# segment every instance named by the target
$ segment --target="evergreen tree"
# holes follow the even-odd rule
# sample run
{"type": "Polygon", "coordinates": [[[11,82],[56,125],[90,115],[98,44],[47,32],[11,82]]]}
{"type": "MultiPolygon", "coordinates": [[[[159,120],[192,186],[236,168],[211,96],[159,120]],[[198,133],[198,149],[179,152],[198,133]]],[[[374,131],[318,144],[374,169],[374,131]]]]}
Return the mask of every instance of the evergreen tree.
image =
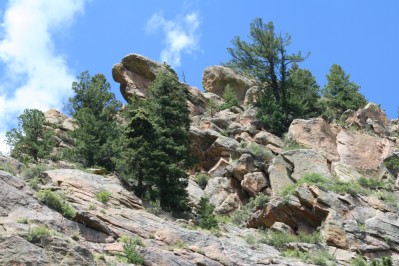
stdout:
{"type": "Polygon", "coordinates": [[[158,173],[154,181],[155,186],[157,190],[161,206],[165,210],[170,210],[180,212],[188,209],[186,188],[188,184],[188,177],[186,170],[193,165],[193,160],[191,156],[191,145],[189,137],[190,117],[183,85],[178,80],[175,75],[165,72],[160,72],[148,88],[149,101],[145,104],[148,106],[154,125],[155,123],[157,137],[154,141],[156,149],[153,154],[154,162],[157,166],[158,173]]]}
{"type": "Polygon", "coordinates": [[[137,107],[140,102],[136,99],[131,101],[127,111],[128,123],[119,139],[120,143],[115,146],[117,150],[113,159],[115,163],[118,174],[123,180],[132,186],[135,193],[138,197],[142,198],[146,193],[150,193],[150,198],[155,199],[157,195],[151,195],[151,188],[154,184],[154,179],[157,174],[157,162],[153,159],[154,155],[153,154],[156,148],[154,144],[157,137],[155,126],[151,120],[149,112],[141,106],[137,107]]]}
{"type": "Polygon", "coordinates": [[[265,24],[261,18],[256,18],[250,25],[250,42],[242,41],[238,36],[232,41],[234,48],[227,48],[233,59],[227,65],[236,69],[255,78],[261,91],[259,102],[260,109],[258,115],[265,125],[266,129],[276,134],[280,135],[285,132],[293,119],[299,117],[297,110],[303,111],[307,117],[311,114],[306,113],[311,107],[303,106],[314,100],[314,86],[305,85],[298,89],[294,85],[304,83],[308,83],[312,80],[299,81],[300,76],[309,80],[307,73],[301,73],[301,71],[290,73],[290,65],[301,62],[305,59],[300,52],[293,54],[287,53],[287,48],[291,42],[291,38],[287,33],[285,36],[277,35],[272,22],[265,24]],[[301,97],[310,97],[310,99],[303,99],[298,102],[301,97]],[[290,79],[290,75],[295,75],[294,80],[290,79]]]}
{"type": "Polygon", "coordinates": [[[324,115],[330,119],[339,118],[345,111],[349,109],[354,110],[364,107],[367,103],[367,101],[363,95],[359,91],[360,86],[349,80],[350,76],[346,74],[340,65],[335,64],[331,66],[329,74],[326,75],[327,83],[322,92],[323,92],[325,109],[324,115]]]}
{"type": "Polygon", "coordinates": [[[45,119],[44,113],[36,109],[26,109],[18,118],[18,129],[13,129],[6,133],[6,142],[11,148],[11,156],[20,159],[26,156],[35,160],[42,159],[48,157],[51,151],[55,145],[54,132],[51,128],[44,127],[45,119]]]}
{"type": "Polygon", "coordinates": [[[117,138],[119,128],[115,118],[118,111],[121,107],[121,103],[115,99],[115,95],[110,90],[110,86],[103,74],[97,74],[91,77],[87,71],[81,74],[78,81],[73,83],[72,88],[75,93],[73,97],[69,99],[69,103],[65,108],[77,121],[80,127],[71,133],[76,141],[75,147],[72,153],[72,159],[81,163],[86,167],[95,166],[102,166],[110,170],[115,166],[111,160],[112,154],[112,142],[117,138]]]}
{"type": "Polygon", "coordinates": [[[208,198],[204,197],[201,197],[199,204],[198,212],[199,218],[199,226],[204,229],[207,229],[218,228],[218,223],[214,214],[213,213],[215,206],[210,203],[208,198]]]}
{"type": "Polygon", "coordinates": [[[230,85],[227,85],[224,91],[223,96],[224,103],[221,105],[221,109],[227,109],[231,108],[235,106],[239,106],[239,102],[236,95],[234,91],[231,87],[230,85]]]}

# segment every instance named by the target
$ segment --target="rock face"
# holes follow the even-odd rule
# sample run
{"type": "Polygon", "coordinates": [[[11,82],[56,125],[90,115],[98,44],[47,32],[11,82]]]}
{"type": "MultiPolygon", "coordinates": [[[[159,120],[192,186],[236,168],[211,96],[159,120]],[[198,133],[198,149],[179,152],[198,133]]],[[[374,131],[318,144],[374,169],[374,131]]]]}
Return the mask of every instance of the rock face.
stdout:
{"type": "Polygon", "coordinates": [[[77,121],[73,118],[71,118],[57,110],[51,109],[44,113],[47,126],[54,128],[55,136],[58,148],[69,148],[74,146],[74,140],[68,134],[79,127],[77,121]]]}
{"type": "Polygon", "coordinates": [[[293,121],[289,129],[289,138],[297,143],[316,150],[326,154],[327,158],[330,162],[340,162],[351,166],[356,169],[367,170],[377,170],[385,158],[394,153],[397,149],[396,143],[387,138],[383,138],[349,130],[336,125],[331,125],[320,117],[315,119],[305,120],[297,119],[293,121]]]}
{"type": "Polygon", "coordinates": [[[284,152],[274,159],[268,169],[269,178],[273,194],[277,194],[283,190],[287,186],[295,183],[307,173],[317,173],[325,177],[330,177],[331,175],[328,167],[327,160],[323,155],[313,150],[299,149],[300,150],[295,150],[284,152]]]}
{"type": "Polygon", "coordinates": [[[149,83],[155,79],[157,73],[161,71],[169,71],[163,65],[150,59],[138,54],[129,54],[123,58],[121,63],[116,64],[113,66],[112,73],[113,77],[116,82],[120,83],[120,91],[127,102],[131,96],[136,95],[140,97],[145,97],[146,93],[149,83]]]}
{"type": "Polygon", "coordinates": [[[250,231],[227,225],[223,227],[222,235],[218,237],[206,232],[186,229],[181,227],[177,224],[163,219],[142,210],[141,202],[130,194],[125,196],[124,189],[113,178],[90,174],[77,170],[52,170],[46,172],[48,182],[45,186],[65,195],[70,204],[77,210],[77,216],[72,220],[65,219],[62,215],[38,202],[34,196],[34,191],[27,187],[24,182],[8,173],[0,171],[0,248],[0,264],[9,265],[100,265],[115,264],[115,257],[110,254],[123,251],[122,244],[116,240],[119,236],[140,237],[146,246],[139,252],[143,255],[146,265],[244,265],[267,264],[271,262],[275,265],[303,265],[279,256],[279,252],[275,248],[260,243],[255,249],[239,236],[251,233],[250,231]],[[50,236],[43,238],[37,243],[28,242],[25,237],[31,229],[40,225],[45,225],[53,232],[50,236]],[[93,192],[98,189],[108,189],[111,193],[110,201],[106,204],[98,202],[94,206],[93,192]],[[92,252],[103,254],[103,260],[95,261],[92,252]],[[79,237],[74,237],[75,233],[79,231],[79,237]]]}
{"type": "Polygon", "coordinates": [[[384,111],[375,103],[368,103],[364,108],[357,111],[356,112],[352,111],[346,113],[342,116],[346,117],[345,123],[351,126],[355,126],[360,129],[365,129],[370,130],[374,132],[379,136],[384,136],[388,135],[390,122],[384,111]]]}
{"type": "MultiPolygon", "coordinates": [[[[211,92],[221,97],[222,97],[225,89],[228,85],[232,88],[236,95],[240,103],[244,102],[247,91],[254,85],[253,81],[245,77],[240,75],[231,69],[223,66],[212,66],[205,69],[203,73],[202,82],[205,91],[211,92]]],[[[248,95],[248,102],[250,102],[248,95]]]]}

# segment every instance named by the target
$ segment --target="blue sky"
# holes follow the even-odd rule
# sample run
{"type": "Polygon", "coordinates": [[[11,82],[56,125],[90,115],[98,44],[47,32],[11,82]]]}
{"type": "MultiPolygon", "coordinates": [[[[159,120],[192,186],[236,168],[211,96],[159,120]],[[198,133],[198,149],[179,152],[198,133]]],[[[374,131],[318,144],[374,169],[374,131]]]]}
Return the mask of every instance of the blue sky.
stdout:
{"type": "MultiPolygon", "coordinates": [[[[368,100],[381,104],[390,118],[396,118],[399,102],[397,81],[399,56],[397,50],[399,46],[399,0],[374,1],[368,0],[308,0],[304,1],[292,0],[254,0],[250,1],[204,0],[198,1],[156,0],[140,1],[120,0],[1,0],[0,8],[0,139],[9,128],[15,126],[16,117],[26,108],[38,108],[44,111],[51,107],[60,108],[71,94],[71,82],[83,71],[88,70],[91,74],[104,73],[111,84],[112,89],[120,100],[119,85],[112,80],[111,67],[129,53],[138,53],[156,60],[167,60],[180,76],[184,72],[187,83],[202,89],[201,80],[202,72],[207,66],[216,65],[229,60],[229,55],[226,50],[234,36],[248,37],[250,22],[256,17],[261,17],[266,22],[272,20],[278,32],[289,33],[292,37],[291,51],[311,52],[310,56],[301,66],[310,70],[322,87],[325,83],[325,76],[332,64],[340,64],[353,81],[361,86],[361,91],[368,100]]],[[[0,142],[0,150],[5,149],[0,142]]]]}

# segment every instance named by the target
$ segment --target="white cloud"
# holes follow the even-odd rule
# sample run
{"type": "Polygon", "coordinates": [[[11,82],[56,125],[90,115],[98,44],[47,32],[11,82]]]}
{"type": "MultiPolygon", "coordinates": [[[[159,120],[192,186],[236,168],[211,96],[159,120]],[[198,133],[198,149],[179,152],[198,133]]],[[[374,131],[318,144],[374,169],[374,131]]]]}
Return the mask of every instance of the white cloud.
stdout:
{"type": "Polygon", "coordinates": [[[52,107],[60,108],[66,97],[71,96],[71,84],[74,79],[74,74],[69,70],[64,58],[56,52],[55,45],[53,39],[53,34],[61,31],[71,24],[76,14],[83,11],[85,0],[9,0],[7,8],[2,19],[0,33],[0,66],[4,66],[5,75],[0,78],[0,150],[4,152],[6,148],[3,142],[4,132],[8,130],[10,126],[15,126],[16,118],[26,108],[36,108],[44,111],[52,107]]]}
{"type": "Polygon", "coordinates": [[[161,53],[161,61],[164,61],[175,67],[181,66],[181,53],[191,53],[199,49],[199,41],[200,37],[199,28],[200,24],[199,20],[199,16],[197,12],[193,12],[181,17],[179,17],[174,20],[166,20],[161,13],[157,13],[153,14],[147,23],[146,29],[149,34],[160,28],[162,29],[165,35],[164,42],[165,46],[161,53]]]}

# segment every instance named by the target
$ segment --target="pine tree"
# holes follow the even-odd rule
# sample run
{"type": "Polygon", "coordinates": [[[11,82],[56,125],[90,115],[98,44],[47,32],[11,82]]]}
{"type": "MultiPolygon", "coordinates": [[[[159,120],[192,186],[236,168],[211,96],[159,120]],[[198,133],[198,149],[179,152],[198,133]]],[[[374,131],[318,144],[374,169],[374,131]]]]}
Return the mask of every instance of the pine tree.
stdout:
{"type": "Polygon", "coordinates": [[[150,84],[148,91],[149,99],[147,103],[154,123],[156,128],[157,136],[154,141],[156,149],[153,155],[158,168],[158,174],[154,183],[158,191],[161,207],[165,210],[170,210],[180,212],[188,209],[187,200],[188,195],[186,189],[188,182],[188,177],[186,170],[194,164],[191,155],[191,145],[189,137],[190,117],[183,85],[178,80],[175,75],[165,72],[161,72],[157,76],[153,83],[150,84]]]}
{"type": "Polygon", "coordinates": [[[20,159],[26,156],[36,161],[40,159],[47,158],[55,145],[54,132],[51,128],[44,127],[45,119],[44,113],[36,109],[26,109],[18,118],[18,128],[10,131],[6,133],[6,142],[11,148],[11,156],[20,159]]]}
{"type": "Polygon", "coordinates": [[[156,195],[151,194],[151,188],[154,184],[154,179],[157,174],[157,163],[154,159],[154,155],[153,154],[156,148],[154,144],[157,137],[155,126],[151,120],[148,112],[149,111],[142,107],[135,107],[140,103],[136,100],[132,100],[127,111],[128,122],[123,133],[119,139],[119,143],[113,148],[116,149],[115,156],[113,157],[118,175],[126,182],[132,186],[135,193],[138,197],[143,198],[148,192],[150,199],[156,200],[156,195]]]}
{"type": "Polygon", "coordinates": [[[363,95],[359,91],[360,86],[349,80],[350,76],[346,74],[340,65],[335,64],[331,66],[329,74],[326,75],[327,83],[323,90],[323,94],[325,102],[324,103],[326,110],[324,115],[330,119],[339,118],[345,111],[349,109],[354,110],[364,107],[367,103],[367,101],[363,95]]]}
{"type": "Polygon", "coordinates": [[[115,118],[118,111],[121,107],[121,103],[115,99],[115,95],[110,90],[110,86],[104,75],[100,74],[91,77],[88,72],[83,72],[77,82],[73,82],[72,88],[75,93],[75,95],[69,99],[69,103],[65,109],[78,121],[79,128],[73,131],[72,135],[75,139],[76,144],[72,154],[72,159],[81,163],[86,167],[95,166],[102,166],[110,170],[115,166],[111,160],[112,154],[112,146],[113,142],[117,137],[119,128],[115,118]]]}
{"type": "Polygon", "coordinates": [[[239,106],[239,102],[236,95],[234,91],[231,87],[230,85],[227,85],[224,91],[223,96],[224,103],[221,105],[221,109],[227,109],[231,108],[235,106],[239,106]]]}
{"type": "Polygon", "coordinates": [[[275,33],[275,29],[272,22],[265,24],[261,18],[255,18],[250,26],[250,42],[242,41],[238,36],[232,41],[234,48],[227,48],[233,59],[227,65],[245,74],[247,74],[255,78],[261,91],[260,95],[258,116],[263,122],[267,130],[273,133],[280,135],[285,132],[293,119],[299,117],[298,109],[307,116],[311,115],[305,112],[309,111],[309,107],[299,105],[305,105],[314,100],[314,86],[303,86],[299,89],[291,85],[309,82],[310,80],[301,81],[297,80],[301,77],[308,79],[307,73],[296,73],[289,70],[291,65],[304,61],[305,57],[299,52],[295,54],[289,54],[287,48],[291,42],[291,37],[287,34],[284,36],[275,33]],[[290,75],[295,75],[295,83],[290,79],[290,75]],[[310,97],[310,99],[305,99],[296,101],[302,97],[310,97]]]}

